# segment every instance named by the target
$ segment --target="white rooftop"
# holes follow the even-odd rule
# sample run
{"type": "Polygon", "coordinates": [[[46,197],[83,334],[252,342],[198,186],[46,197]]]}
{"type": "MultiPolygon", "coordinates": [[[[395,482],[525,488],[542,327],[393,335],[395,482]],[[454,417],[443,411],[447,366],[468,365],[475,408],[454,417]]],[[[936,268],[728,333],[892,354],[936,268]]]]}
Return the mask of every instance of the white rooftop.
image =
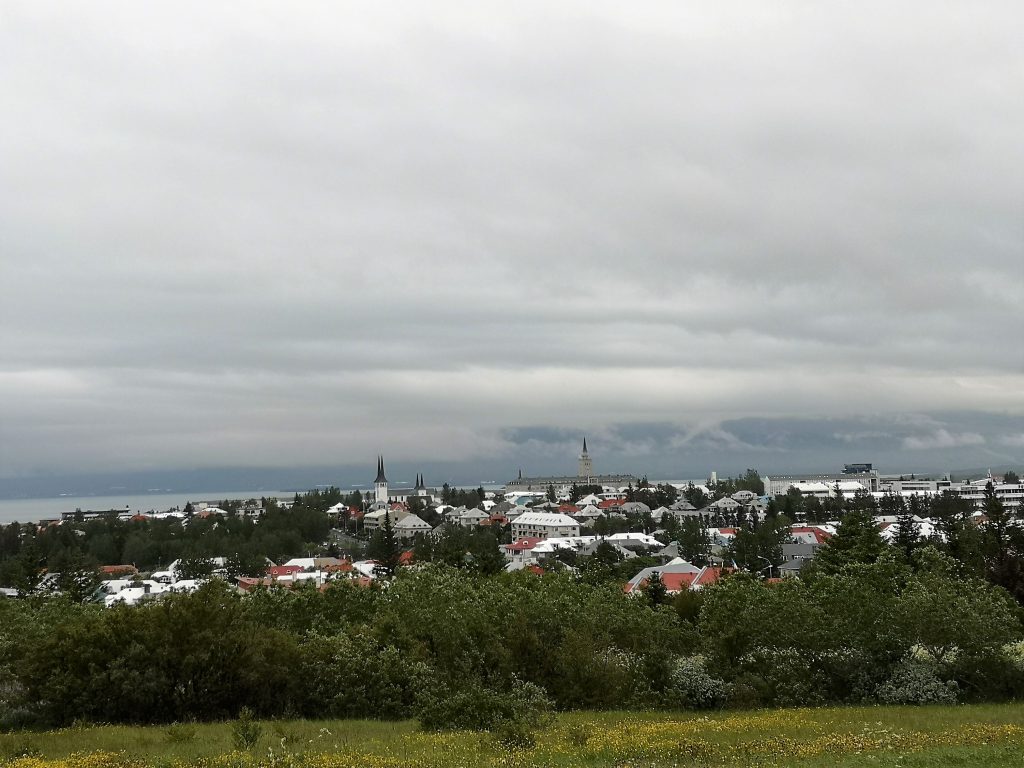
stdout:
{"type": "Polygon", "coordinates": [[[516,525],[523,525],[537,527],[578,527],[578,522],[573,518],[561,513],[540,512],[530,511],[519,515],[514,521],[516,525]]]}

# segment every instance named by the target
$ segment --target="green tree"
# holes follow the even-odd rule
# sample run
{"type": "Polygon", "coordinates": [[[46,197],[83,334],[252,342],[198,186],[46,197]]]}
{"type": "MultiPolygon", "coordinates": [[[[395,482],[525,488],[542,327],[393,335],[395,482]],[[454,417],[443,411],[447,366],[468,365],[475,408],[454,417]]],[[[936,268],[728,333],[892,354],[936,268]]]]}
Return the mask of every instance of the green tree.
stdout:
{"type": "Polygon", "coordinates": [[[908,562],[911,560],[914,551],[920,546],[921,527],[911,512],[905,510],[897,518],[893,544],[908,562]]]}
{"type": "Polygon", "coordinates": [[[179,560],[176,570],[176,575],[178,579],[196,579],[209,578],[214,570],[214,563],[210,558],[193,553],[191,553],[179,560]]]}
{"type": "Polygon", "coordinates": [[[736,490],[749,490],[760,496],[764,495],[764,486],[762,478],[757,470],[748,468],[743,476],[736,481],[736,490]]]}
{"type": "Polygon", "coordinates": [[[708,505],[710,498],[704,493],[702,489],[696,487],[691,481],[681,495],[696,509],[701,509],[708,505]]]}
{"type": "Polygon", "coordinates": [[[456,524],[448,523],[443,528],[435,543],[434,550],[434,561],[456,568],[466,568],[472,561],[468,553],[470,533],[468,529],[456,524]]]}
{"type": "Polygon", "coordinates": [[[682,557],[694,565],[703,566],[709,564],[712,551],[712,541],[707,528],[700,518],[689,516],[682,519],[677,530],[679,551],[682,557]]]}
{"type": "Polygon", "coordinates": [[[261,554],[254,548],[247,547],[240,550],[229,557],[226,566],[227,574],[234,578],[245,576],[256,577],[262,577],[267,571],[268,564],[265,556],[261,554]]]}
{"type": "Polygon", "coordinates": [[[51,559],[52,572],[58,573],[56,587],[59,592],[73,602],[81,603],[90,599],[100,581],[98,565],[93,557],[76,551],[66,551],[51,559]]]}
{"type": "Polygon", "coordinates": [[[492,575],[503,571],[506,565],[506,559],[500,549],[494,531],[488,528],[478,528],[470,535],[468,551],[472,561],[472,568],[477,572],[486,575],[492,575]]]}
{"type": "Polygon", "coordinates": [[[979,579],[964,578],[956,561],[931,547],[924,547],[914,553],[915,573],[901,593],[896,615],[905,628],[909,640],[926,651],[938,663],[950,662],[955,655],[971,654],[992,659],[999,653],[1001,646],[1013,639],[1020,630],[1018,611],[1005,591],[986,584],[979,579]]]}
{"type": "Polygon", "coordinates": [[[828,574],[839,573],[845,566],[855,563],[869,564],[877,561],[886,547],[883,539],[870,511],[857,509],[846,512],[841,521],[836,535],[830,537],[818,551],[812,564],[814,568],[828,574]]]}
{"type": "Polygon", "coordinates": [[[648,579],[643,588],[643,592],[648,601],[654,606],[665,605],[668,601],[668,591],[658,571],[654,571],[648,579]]]}
{"type": "Polygon", "coordinates": [[[392,577],[397,569],[402,552],[402,548],[394,530],[391,511],[387,511],[382,520],[380,529],[372,537],[368,546],[367,553],[370,558],[376,561],[377,565],[375,569],[383,577],[392,577]]]}
{"type": "Polygon", "coordinates": [[[434,557],[434,539],[432,535],[428,534],[417,534],[414,541],[413,550],[413,558],[416,563],[424,563],[433,561],[434,557]]]}
{"type": "Polygon", "coordinates": [[[970,501],[955,493],[947,491],[931,500],[929,515],[935,522],[938,535],[932,543],[950,555],[964,566],[969,574],[980,577],[985,575],[984,536],[983,530],[973,521],[973,507],[970,501]]]}
{"type": "Polygon", "coordinates": [[[990,581],[1005,588],[1020,602],[1024,602],[1024,566],[1021,561],[1021,555],[1024,551],[1024,533],[1014,516],[1008,511],[997,496],[991,482],[986,485],[984,497],[983,551],[985,559],[986,574],[990,581]]]}
{"type": "Polygon", "coordinates": [[[785,515],[780,515],[774,520],[766,520],[754,528],[744,527],[739,528],[730,545],[730,555],[737,566],[752,573],[770,576],[777,573],[777,569],[783,562],[783,544],[790,540],[790,521],[785,515]]]}

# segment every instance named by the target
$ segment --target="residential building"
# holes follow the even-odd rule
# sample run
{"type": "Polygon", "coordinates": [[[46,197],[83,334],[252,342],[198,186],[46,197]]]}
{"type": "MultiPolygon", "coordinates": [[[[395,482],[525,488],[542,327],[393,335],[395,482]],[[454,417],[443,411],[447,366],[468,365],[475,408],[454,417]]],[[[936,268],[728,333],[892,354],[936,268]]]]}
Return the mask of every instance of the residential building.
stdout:
{"type": "Polygon", "coordinates": [[[516,517],[511,523],[513,539],[532,537],[547,539],[554,537],[575,537],[580,535],[580,524],[574,519],[562,513],[529,511],[516,517]]]}
{"type": "Polygon", "coordinates": [[[395,526],[395,533],[401,539],[409,539],[420,533],[425,534],[431,532],[431,525],[414,514],[409,514],[402,518],[395,526]]]}
{"type": "Polygon", "coordinates": [[[715,566],[697,567],[680,558],[663,565],[645,568],[624,585],[624,591],[628,594],[640,592],[649,582],[656,572],[670,595],[689,590],[698,590],[716,582],[734,570],[715,566]]]}
{"type": "Polygon", "coordinates": [[[488,513],[477,508],[467,509],[458,515],[457,521],[458,525],[465,527],[478,527],[491,516],[488,513]]]}
{"type": "Polygon", "coordinates": [[[958,486],[953,486],[949,490],[972,502],[977,509],[983,509],[985,501],[985,494],[988,484],[992,483],[995,496],[1007,509],[1018,510],[1024,500],[1024,483],[1007,484],[993,482],[992,478],[988,477],[958,486]]]}

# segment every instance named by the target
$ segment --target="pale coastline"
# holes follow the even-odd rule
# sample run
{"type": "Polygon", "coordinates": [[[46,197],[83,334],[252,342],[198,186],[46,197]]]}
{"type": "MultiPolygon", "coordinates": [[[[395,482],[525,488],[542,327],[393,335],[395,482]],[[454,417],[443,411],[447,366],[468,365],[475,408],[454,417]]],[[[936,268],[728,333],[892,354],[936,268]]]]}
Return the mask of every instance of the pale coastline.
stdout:
{"type": "Polygon", "coordinates": [[[0,499],[0,525],[12,522],[34,522],[45,519],[59,518],[64,512],[73,512],[77,509],[88,511],[112,510],[137,512],[164,511],[177,507],[182,508],[189,502],[214,501],[268,497],[291,499],[295,496],[295,491],[259,490],[236,490],[228,491],[167,492],[163,493],[97,496],[64,496],[23,499],[0,499]]]}

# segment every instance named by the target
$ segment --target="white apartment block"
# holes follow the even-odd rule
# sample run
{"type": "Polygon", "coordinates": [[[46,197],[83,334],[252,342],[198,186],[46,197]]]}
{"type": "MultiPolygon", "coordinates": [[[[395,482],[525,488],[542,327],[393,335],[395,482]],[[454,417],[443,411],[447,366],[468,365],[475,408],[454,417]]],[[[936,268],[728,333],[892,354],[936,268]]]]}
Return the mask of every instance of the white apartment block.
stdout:
{"type": "MultiPolygon", "coordinates": [[[[1023,509],[1021,505],[1024,500],[1024,482],[1014,484],[994,484],[993,488],[997,499],[1002,502],[1005,508],[1012,511],[1017,511],[1023,509]]],[[[988,481],[982,480],[967,484],[951,487],[950,490],[971,501],[978,510],[984,507],[985,492],[988,481]]]]}
{"type": "Polygon", "coordinates": [[[556,537],[578,537],[580,533],[579,523],[571,517],[559,513],[539,512],[531,511],[520,515],[512,521],[512,533],[513,539],[528,537],[534,537],[544,539],[556,537]]]}

